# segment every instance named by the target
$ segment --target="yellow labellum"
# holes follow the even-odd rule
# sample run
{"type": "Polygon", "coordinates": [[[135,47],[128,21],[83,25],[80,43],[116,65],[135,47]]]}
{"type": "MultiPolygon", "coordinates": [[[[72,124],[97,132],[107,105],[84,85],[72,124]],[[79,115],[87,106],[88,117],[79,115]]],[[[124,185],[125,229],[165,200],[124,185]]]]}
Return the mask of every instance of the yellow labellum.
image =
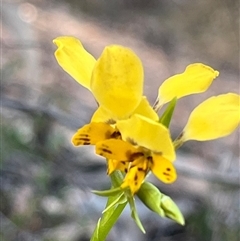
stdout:
{"type": "Polygon", "coordinates": [[[240,95],[232,93],[224,94],[218,96],[214,96],[210,98],[203,102],[193,110],[185,127],[183,131],[182,141],[193,140],[204,141],[219,138],[228,135],[234,131],[239,124],[240,116],[240,95]]]}
{"type": "Polygon", "coordinates": [[[121,188],[124,189],[128,187],[130,188],[132,195],[133,195],[138,191],[141,186],[141,185],[144,180],[148,170],[148,164],[149,166],[148,160],[144,157],[138,157],[134,162],[127,173],[122,184],[121,183],[121,188]]]}
{"type": "Polygon", "coordinates": [[[93,69],[96,62],[95,58],[85,50],[81,42],[77,39],[73,37],[66,36],[62,36],[57,38],[53,40],[53,43],[57,45],[58,49],[55,52],[55,56],[60,66],[71,76],[78,82],[82,85],[88,89],[90,89],[90,83],[93,69]]]}
{"type": "Polygon", "coordinates": [[[172,141],[170,135],[169,130],[165,126],[160,123],[153,121],[150,119],[140,115],[134,114],[130,119],[119,121],[116,123],[118,129],[121,133],[123,140],[131,141],[139,146],[141,146],[150,150],[153,152],[159,153],[168,160],[173,161],[175,158],[175,153],[172,141]]]}
{"type": "Polygon", "coordinates": [[[130,143],[117,139],[110,139],[96,143],[95,149],[96,153],[97,154],[103,156],[108,159],[112,159],[120,161],[130,161],[131,159],[131,155],[137,152],[137,149],[133,147],[130,143]]]}
{"type": "Polygon", "coordinates": [[[199,63],[195,63],[187,66],[186,70],[183,73],[175,75],[169,78],[163,82],[159,89],[158,98],[156,103],[154,109],[158,109],[164,104],[170,101],[175,97],[180,98],[189,95],[206,91],[211,84],[214,79],[219,75],[219,72],[206,65],[199,63]]]}
{"type": "Polygon", "coordinates": [[[91,123],[86,125],[81,128],[73,135],[72,139],[72,143],[74,146],[87,145],[95,145],[97,142],[105,140],[111,138],[112,134],[113,136],[116,130],[112,127],[109,125],[105,123],[97,123],[93,122],[91,123]]]}
{"type": "Polygon", "coordinates": [[[143,68],[140,60],[133,51],[127,48],[121,46],[113,45],[105,48],[101,56],[98,60],[94,68],[91,83],[91,89],[98,103],[111,113],[115,117],[118,119],[126,118],[136,109],[140,102],[142,97],[143,87],[143,68]]]}

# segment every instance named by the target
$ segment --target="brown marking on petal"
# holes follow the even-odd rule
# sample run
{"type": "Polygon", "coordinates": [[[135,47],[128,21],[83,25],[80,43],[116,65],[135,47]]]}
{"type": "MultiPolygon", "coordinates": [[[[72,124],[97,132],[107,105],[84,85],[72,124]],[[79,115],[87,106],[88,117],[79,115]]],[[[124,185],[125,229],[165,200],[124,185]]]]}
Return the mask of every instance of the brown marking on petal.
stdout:
{"type": "Polygon", "coordinates": [[[83,145],[90,145],[92,143],[85,141],[87,142],[83,142],[83,145]]]}
{"type": "Polygon", "coordinates": [[[148,156],[147,159],[151,164],[153,163],[153,159],[152,156],[148,156]]]}
{"type": "Polygon", "coordinates": [[[138,158],[145,155],[143,154],[145,153],[139,152],[135,152],[137,153],[132,153],[129,158],[129,161],[133,161],[138,158]]]}
{"type": "Polygon", "coordinates": [[[135,180],[134,185],[137,186],[138,184],[137,180],[136,182],[135,180]]]}
{"type": "Polygon", "coordinates": [[[128,169],[126,168],[125,167],[124,172],[127,173],[128,169]]]}
{"type": "Polygon", "coordinates": [[[121,138],[121,133],[118,131],[114,131],[110,136],[110,138],[119,139],[121,138]]]}
{"type": "Polygon", "coordinates": [[[112,151],[108,150],[110,149],[102,148],[102,151],[107,153],[112,154],[112,151]]]}
{"type": "Polygon", "coordinates": [[[110,119],[106,121],[106,124],[112,125],[116,123],[117,122],[113,119],[110,119]]]}
{"type": "Polygon", "coordinates": [[[101,145],[103,146],[101,147],[108,148],[108,145],[104,144],[101,145]]]}
{"type": "Polygon", "coordinates": [[[137,143],[138,142],[134,141],[135,140],[129,137],[125,140],[128,142],[132,144],[133,145],[137,145],[137,143]]]}
{"type": "Polygon", "coordinates": [[[141,171],[145,172],[145,170],[143,168],[139,167],[138,166],[138,171],[140,171],[141,173],[141,171]]]}
{"type": "Polygon", "coordinates": [[[139,175],[135,174],[134,179],[134,181],[137,181],[138,180],[138,176],[139,175]]]}
{"type": "Polygon", "coordinates": [[[171,171],[171,168],[166,168],[167,171],[171,171]]]}
{"type": "Polygon", "coordinates": [[[165,172],[164,172],[162,173],[166,176],[170,176],[170,174],[165,172]]]}
{"type": "Polygon", "coordinates": [[[86,141],[90,141],[90,138],[84,138],[80,137],[78,138],[74,138],[75,140],[86,141]]]}

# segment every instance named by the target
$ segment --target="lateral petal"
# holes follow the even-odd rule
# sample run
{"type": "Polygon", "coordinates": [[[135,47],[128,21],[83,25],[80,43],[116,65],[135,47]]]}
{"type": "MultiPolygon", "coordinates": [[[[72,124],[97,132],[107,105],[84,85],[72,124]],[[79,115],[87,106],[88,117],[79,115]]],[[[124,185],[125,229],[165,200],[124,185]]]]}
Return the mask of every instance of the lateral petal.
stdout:
{"type": "Polygon", "coordinates": [[[236,129],[239,124],[240,116],[240,96],[237,94],[229,93],[211,97],[203,102],[193,110],[183,131],[183,135],[181,139],[184,141],[190,140],[194,140],[203,141],[210,140],[222,137],[230,134],[236,129]]]}

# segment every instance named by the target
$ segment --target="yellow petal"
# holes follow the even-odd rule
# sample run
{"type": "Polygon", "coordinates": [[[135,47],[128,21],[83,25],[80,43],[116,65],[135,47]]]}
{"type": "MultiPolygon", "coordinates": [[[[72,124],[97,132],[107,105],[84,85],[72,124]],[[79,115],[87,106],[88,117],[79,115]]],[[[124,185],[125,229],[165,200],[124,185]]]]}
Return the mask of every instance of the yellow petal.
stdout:
{"type": "Polygon", "coordinates": [[[102,141],[97,143],[95,148],[96,154],[103,156],[108,159],[113,159],[119,161],[131,161],[132,159],[132,155],[137,152],[137,149],[133,147],[130,143],[117,139],[107,139],[109,140],[102,141]]]}
{"type": "Polygon", "coordinates": [[[103,122],[107,123],[112,124],[116,122],[117,121],[112,118],[114,117],[110,115],[112,114],[106,110],[103,106],[99,106],[97,110],[94,113],[91,119],[91,122],[103,122]]]}
{"type": "Polygon", "coordinates": [[[55,52],[55,56],[60,66],[71,76],[78,82],[83,86],[89,89],[90,89],[90,82],[94,65],[95,65],[96,61],[94,57],[86,51],[79,40],[73,37],[67,36],[63,36],[57,38],[53,40],[53,43],[57,45],[58,49],[55,52]]]}
{"type": "Polygon", "coordinates": [[[98,60],[94,68],[93,73],[91,84],[91,88],[94,95],[99,104],[109,111],[115,119],[116,118],[121,119],[129,116],[139,104],[141,100],[143,89],[143,70],[142,65],[140,60],[133,51],[127,48],[121,46],[113,45],[105,48],[101,56],[98,60]]]}
{"type": "Polygon", "coordinates": [[[195,63],[187,66],[186,70],[183,73],[175,75],[169,78],[163,82],[159,89],[158,99],[156,105],[153,109],[157,109],[164,104],[170,101],[175,97],[180,98],[189,95],[206,91],[211,84],[214,79],[219,75],[219,72],[206,65],[199,63],[195,63]]]}
{"type": "Polygon", "coordinates": [[[130,118],[126,120],[118,121],[116,125],[122,136],[123,140],[129,141],[138,145],[146,148],[154,152],[161,153],[163,157],[167,158],[169,160],[173,161],[175,158],[175,153],[172,141],[170,135],[169,130],[165,126],[160,123],[151,120],[143,116],[135,114],[130,118]]]}
{"type": "Polygon", "coordinates": [[[177,176],[177,174],[175,168],[172,163],[172,162],[157,154],[153,154],[152,157],[152,164],[151,169],[154,175],[160,180],[165,183],[172,183],[176,180],[177,176]]]}
{"type": "Polygon", "coordinates": [[[119,171],[127,172],[128,170],[129,162],[127,161],[120,161],[116,160],[108,159],[108,167],[107,174],[109,175],[116,170],[121,170],[119,171]]]}
{"type": "Polygon", "coordinates": [[[195,140],[204,141],[219,138],[230,134],[236,129],[239,124],[240,114],[240,96],[236,94],[232,93],[228,93],[217,96],[212,97],[203,102],[198,106],[194,109],[190,116],[187,124],[184,129],[182,139],[184,141],[191,140],[195,140]]]}
{"type": "Polygon", "coordinates": [[[146,117],[151,119],[155,121],[158,121],[159,117],[157,114],[150,105],[146,97],[144,96],[143,96],[140,103],[136,109],[134,110],[133,114],[139,114],[146,117]]]}
{"type": "Polygon", "coordinates": [[[76,132],[72,138],[72,142],[74,146],[87,145],[95,145],[97,142],[105,140],[110,138],[115,135],[116,131],[114,128],[109,125],[105,123],[97,123],[93,122],[91,123],[86,125],[81,128],[76,132]]]}
{"type": "Polygon", "coordinates": [[[121,188],[124,189],[128,187],[130,188],[132,195],[133,195],[138,191],[142,184],[148,171],[148,161],[145,157],[141,157],[136,160],[135,161],[136,165],[132,165],[127,173],[123,182],[121,185],[121,188]]]}

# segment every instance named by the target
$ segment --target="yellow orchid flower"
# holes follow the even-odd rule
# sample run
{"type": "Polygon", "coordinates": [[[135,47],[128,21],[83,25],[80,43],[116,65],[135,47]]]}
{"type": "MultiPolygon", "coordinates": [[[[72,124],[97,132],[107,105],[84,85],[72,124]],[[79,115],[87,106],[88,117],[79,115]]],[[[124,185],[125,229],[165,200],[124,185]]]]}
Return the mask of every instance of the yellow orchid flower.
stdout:
{"type": "Polygon", "coordinates": [[[131,209],[132,217],[143,232],[145,232],[136,211],[133,194],[137,194],[146,206],[161,216],[168,217],[183,225],[184,221],[182,214],[174,202],[167,196],[163,194],[153,185],[144,181],[148,173],[152,172],[158,179],[167,184],[173,183],[178,177],[173,163],[176,157],[175,150],[182,145],[185,141],[192,140],[204,141],[219,138],[230,134],[236,129],[240,121],[240,98],[238,94],[230,93],[212,97],[203,102],[193,110],[184,129],[177,139],[173,142],[168,128],[173,114],[177,99],[189,95],[206,91],[217,76],[219,72],[208,66],[201,63],[196,63],[188,65],[183,73],[177,74],[167,79],[159,88],[157,100],[152,108],[143,93],[143,69],[141,61],[131,49],[117,45],[106,46],[100,57],[96,59],[85,50],[81,42],[74,37],[62,36],[52,41],[58,46],[55,56],[60,66],[79,83],[91,91],[99,106],[93,115],[90,122],[79,129],[72,137],[73,146],[90,145],[95,145],[95,153],[107,159],[108,168],[107,172],[110,176],[112,184],[111,189],[103,191],[97,191],[96,194],[109,197],[103,216],[99,221],[92,237],[105,240],[107,232],[99,232],[106,229],[106,220],[109,221],[109,213],[111,216],[112,224],[114,224],[127,202],[129,203],[131,209]],[[170,102],[160,118],[156,113],[162,106],[170,102]]]}
{"type": "Polygon", "coordinates": [[[156,111],[162,107],[166,103],[172,100],[173,98],[177,97],[178,99],[185,96],[206,91],[211,84],[214,79],[219,75],[219,72],[215,70],[208,66],[201,63],[195,63],[187,66],[184,72],[180,74],[177,74],[169,78],[163,82],[159,89],[158,97],[154,105],[154,108],[156,111]]]}
{"type": "Polygon", "coordinates": [[[118,139],[109,139],[96,143],[96,153],[110,160],[114,160],[110,172],[114,171],[113,167],[119,170],[127,172],[126,176],[121,186],[123,188],[129,187],[132,193],[133,194],[137,192],[145,178],[145,177],[150,170],[162,181],[165,183],[171,183],[175,181],[177,176],[176,171],[172,163],[175,159],[175,153],[169,130],[161,124],[143,116],[136,114],[134,114],[131,118],[117,122],[116,126],[122,136],[122,140],[118,139]],[[122,163],[121,167],[118,163],[122,163]],[[128,167],[126,171],[126,166],[128,167]]]}

